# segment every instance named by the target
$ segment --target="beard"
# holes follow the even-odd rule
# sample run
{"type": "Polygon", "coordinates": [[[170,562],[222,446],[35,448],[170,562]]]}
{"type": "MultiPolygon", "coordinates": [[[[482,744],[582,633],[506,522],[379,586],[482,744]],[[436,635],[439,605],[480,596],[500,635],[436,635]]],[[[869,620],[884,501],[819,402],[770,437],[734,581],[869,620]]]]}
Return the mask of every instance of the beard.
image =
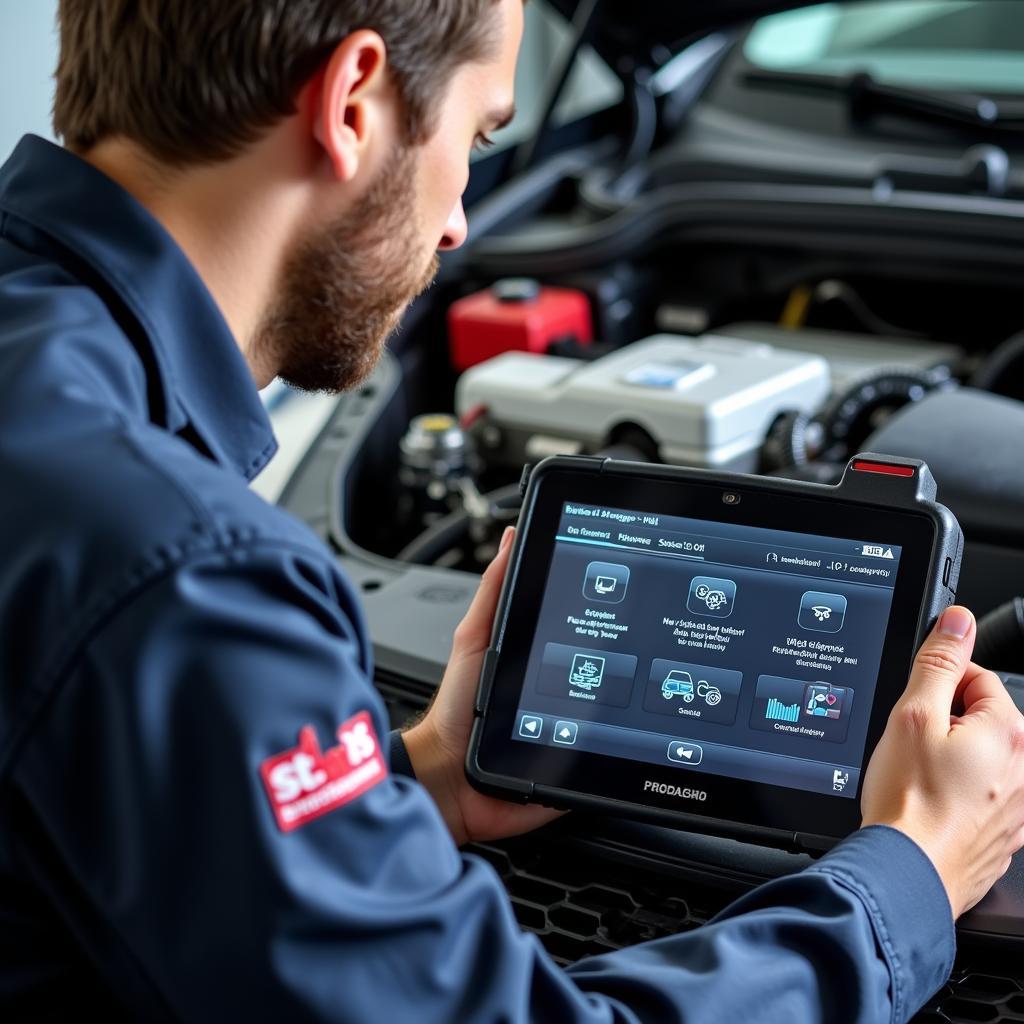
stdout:
{"type": "Polygon", "coordinates": [[[317,230],[287,253],[279,293],[265,314],[255,337],[254,350],[261,365],[273,367],[286,383],[301,390],[336,394],[359,386],[373,371],[409,303],[432,283],[439,266],[437,255],[424,252],[422,233],[412,214],[416,165],[415,151],[400,147],[355,207],[317,230]]]}

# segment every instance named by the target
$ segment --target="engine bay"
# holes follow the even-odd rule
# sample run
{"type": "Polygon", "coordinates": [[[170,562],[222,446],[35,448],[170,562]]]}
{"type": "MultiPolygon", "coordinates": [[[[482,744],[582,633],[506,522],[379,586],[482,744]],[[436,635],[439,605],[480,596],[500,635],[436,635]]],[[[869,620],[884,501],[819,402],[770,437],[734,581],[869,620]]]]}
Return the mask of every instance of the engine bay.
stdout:
{"type": "MultiPolygon", "coordinates": [[[[941,428],[962,439],[981,423],[950,422],[943,411],[954,394],[971,394],[975,402],[963,415],[998,419],[1002,451],[987,454],[1006,471],[1017,464],[1012,429],[1020,424],[1020,339],[987,323],[993,334],[984,338],[946,319],[939,331],[923,299],[917,320],[903,293],[899,325],[881,298],[895,283],[877,280],[872,287],[832,277],[767,294],[738,283],[736,293],[719,304],[724,316],[666,299],[665,291],[620,268],[595,273],[591,283],[502,277],[475,291],[470,283],[444,289],[459,296],[448,302],[431,293],[392,356],[395,394],[373,429],[374,454],[355,489],[389,487],[388,497],[371,511],[356,503],[346,519],[346,537],[359,549],[402,564],[478,573],[492,557],[502,530],[515,516],[522,468],[552,454],[610,454],[623,458],[834,482],[844,461],[905,421],[912,407],[937,409],[941,428]],[[586,312],[566,328],[565,302],[586,312]]],[[[1010,510],[994,528],[970,529],[989,492],[1006,488],[991,475],[943,481],[943,470],[957,476],[939,457],[938,482],[962,519],[969,539],[1004,546],[1019,559],[1017,517],[1010,510]]],[[[980,615],[1017,596],[1012,584],[978,578],[965,563],[966,589],[980,615]]],[[[962,281],[927,289],[961,312],[987,302],[962,281]]],[[[934,451],[900,450],[898,430],[892,453],[935,460],[943,437],[934,437],[934,451]]]]}

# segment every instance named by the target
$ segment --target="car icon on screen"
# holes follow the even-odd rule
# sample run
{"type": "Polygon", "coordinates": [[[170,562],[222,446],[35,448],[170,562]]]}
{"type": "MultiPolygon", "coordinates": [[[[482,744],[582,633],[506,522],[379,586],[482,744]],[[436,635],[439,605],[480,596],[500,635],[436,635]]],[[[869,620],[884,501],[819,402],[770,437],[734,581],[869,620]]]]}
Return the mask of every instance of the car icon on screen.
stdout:
{"type": "Polygon", "coordinates": [[[707,705],[713,707],[720,703],[723,697],[719,688],[710,684],[705,680],[699,680],[695,685],[690,673],[684,670],[672,669],[665,677],[661,685],[661,693],[664,699],[671,701],[675,696],[680,696],[685,703],[690,703],[697,697],[703,698],[707,705]]]}
{"type": "Polygon", "coordinates": [[[676,696],[681,696],[684,702],[689,703],[694,700],[695,688],[691,675],[687,672],[682,670],[671,670],[662,681],[661,688],[662,695],[667,701],[676,696]]]}

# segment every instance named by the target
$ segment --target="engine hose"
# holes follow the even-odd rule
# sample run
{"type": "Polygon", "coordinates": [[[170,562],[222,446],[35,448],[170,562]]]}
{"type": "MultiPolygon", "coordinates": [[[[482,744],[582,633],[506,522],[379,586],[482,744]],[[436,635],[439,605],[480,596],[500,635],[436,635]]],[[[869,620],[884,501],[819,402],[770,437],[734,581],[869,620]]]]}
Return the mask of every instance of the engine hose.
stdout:
{"type": "Polygon", "coordinates": [[[1024,597],[1019,596],[985,615],[978,623],[973,659],[979,664],[994,671],[1024,672],[1024,597]]]}
{"type": "MultiPolygon", "coordinates": [[[[470,516],[464,509],[458,509],[432,524],[397,554],[396,560],[415,564],[428,565],[434,563],[440,556],[460,542],[469,529],[470,516]]],[[[505,486],[484,496],[492,508],[513,510],[518,507],[521,501],[519,484],[505,486]]]]}
{"type": "Polygon", "coordinates": [[[1024,385],[1021,380],[1024,369],[1024,331],[1013,336],[999,345],[978,369],[970,382],[970,386],[1019,399],[1024,399],[1024,385]]]}

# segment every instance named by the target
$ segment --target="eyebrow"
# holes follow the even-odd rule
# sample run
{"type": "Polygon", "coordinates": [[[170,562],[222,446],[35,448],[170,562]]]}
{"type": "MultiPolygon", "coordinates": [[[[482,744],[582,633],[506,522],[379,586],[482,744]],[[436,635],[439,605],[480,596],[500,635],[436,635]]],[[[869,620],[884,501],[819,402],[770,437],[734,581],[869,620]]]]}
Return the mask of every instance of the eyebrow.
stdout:
{"type": "Polygon", "coordinates": [[[492,111],[488,116],[487,120],[492,126],[492,130],[497,131],[507,126],[514,119],[516,112],[516,108],[513,103],[512,105],[492,111]]]}

